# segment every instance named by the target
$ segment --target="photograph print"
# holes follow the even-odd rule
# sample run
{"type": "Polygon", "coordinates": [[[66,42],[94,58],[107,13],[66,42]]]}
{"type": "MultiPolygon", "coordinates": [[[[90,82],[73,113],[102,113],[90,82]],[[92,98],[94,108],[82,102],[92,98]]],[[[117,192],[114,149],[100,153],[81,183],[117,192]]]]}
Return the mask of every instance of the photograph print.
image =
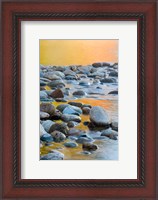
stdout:
{"type": "Polygon", "coordinates": [[[40,97],[39,103],[40,111],[40,125],[39,123],[40,131],[40,160],[118,160],[118,148],[119,144],[118,129],[118,93],[119,89],[118,80],[119,69],[118,60],[118,52],[119,40],[110,39],[102,40],[65,40],[39,39],[40,55],[39,65],[40,69],[40,85],[39,89],[40,97]]]}

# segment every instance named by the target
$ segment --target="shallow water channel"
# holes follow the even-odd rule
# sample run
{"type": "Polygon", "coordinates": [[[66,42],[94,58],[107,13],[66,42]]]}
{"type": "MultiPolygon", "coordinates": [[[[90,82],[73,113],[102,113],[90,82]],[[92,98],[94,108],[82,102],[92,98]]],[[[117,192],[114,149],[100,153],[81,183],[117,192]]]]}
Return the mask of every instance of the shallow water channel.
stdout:
{"type": "MultiPolygon", "coordinates": [[[[97,151],[87,153],[87,154],[84,153],[82,148],[82,144],[78,144],[78,146],[74,148],[68,148],[63,145],[63,143],[70,141],[72,141],[70,139],[66,139],[66,141],[59,143],[52,142],[49,146],[45,146],[41,147],[40,151],[41,155],[47,154],[50,150],[57,150],[63,153],[64,155],[64,160],[118,160],[118,141],[120,140],[113,140],[106,137],[102,139],[98,139],[96,138],[100,136],[100,134],[99,130],[93,131],[89,130],[88,126],[84,126],[83,122],[88,121],[90,121],[89,116],[90,115],[85,115],[83,114],[80,116],[82,120],[75,128],[85,131],[90,136],[94,139],[94,144],[97,144],[98,148],[97,151]]],[[[116,90],[118,89],[118,85],[116,83],[114,84],[97,84],[97,85],[92,83],[90,78],[84,79],[84,81],[86,81],[90,84],[86,86],[79,85],[77,80],[67,80],[66,82],[66,86],[69,90],[69,96],[67,97],[67,101],[70,102],[70,101],[77,102],[81,102],[84,104],[89,104],[92,106],[100,106],[104,108],[108,113],[112,121],[118,121],[118,95],[107,94],[111,91],[116,90]],[[88,94],[85,97],[79,98],[74,97],[72,94],[76,89],[81,89],[88,94]]],[[[57,106],[64,103],[60,102],[52,102],[53,105],[57,106]]],[[[50,90],[50,88],[46,86],[45,88],[46,90],[50,90]]],[[[58,123],[61,120],[57,120],[58,123]]]]}

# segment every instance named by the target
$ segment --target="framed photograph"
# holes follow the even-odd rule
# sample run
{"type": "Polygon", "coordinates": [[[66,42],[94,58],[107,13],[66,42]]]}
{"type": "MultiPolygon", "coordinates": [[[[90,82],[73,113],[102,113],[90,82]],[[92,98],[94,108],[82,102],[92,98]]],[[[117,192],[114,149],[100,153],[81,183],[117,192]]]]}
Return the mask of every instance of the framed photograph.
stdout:
{"type": "Polygon", "coordinates": [[[157,5],[156,1],[142,1],[137,2],[127,1],[108,2],[100,1],[71,2],[65,1],[36,2],[32,1],[24,2],[2,2],[2,118],[2,186],[2,199],[16,198],[47,198],[54,199],[58,198],[101,199],[157,199],[157,183],[156,172],[157,168],[156,159],[157,154],[156,145],[156,56],[156,23],[157,5]]]}

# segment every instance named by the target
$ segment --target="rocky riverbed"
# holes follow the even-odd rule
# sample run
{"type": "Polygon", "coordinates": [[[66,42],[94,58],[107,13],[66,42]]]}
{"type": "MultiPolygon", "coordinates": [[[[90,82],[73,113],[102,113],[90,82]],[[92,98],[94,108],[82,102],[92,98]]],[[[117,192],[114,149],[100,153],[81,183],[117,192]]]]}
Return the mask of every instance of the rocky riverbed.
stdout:
{"type": "Polygon", "coordinates": [[[40,66],[40,159],[43,160],[118,160],[118,63],[113,64],[105,62],[101,63],[96,63],[86,66],[77,65],[67,66],[40,66]]]}

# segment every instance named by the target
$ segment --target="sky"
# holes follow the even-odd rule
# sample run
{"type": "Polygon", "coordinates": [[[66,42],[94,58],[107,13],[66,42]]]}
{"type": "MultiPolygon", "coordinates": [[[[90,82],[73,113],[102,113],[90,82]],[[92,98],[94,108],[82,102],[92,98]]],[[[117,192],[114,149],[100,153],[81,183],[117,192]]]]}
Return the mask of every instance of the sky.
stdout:
{"type": "Polygon", "coordinates": [[[61,66],[72,65],[86,65],[91,64],[95,62],[118,62],[118,40],[40,40],[40,64],[45,65],[57,65],[61,66]]]}

